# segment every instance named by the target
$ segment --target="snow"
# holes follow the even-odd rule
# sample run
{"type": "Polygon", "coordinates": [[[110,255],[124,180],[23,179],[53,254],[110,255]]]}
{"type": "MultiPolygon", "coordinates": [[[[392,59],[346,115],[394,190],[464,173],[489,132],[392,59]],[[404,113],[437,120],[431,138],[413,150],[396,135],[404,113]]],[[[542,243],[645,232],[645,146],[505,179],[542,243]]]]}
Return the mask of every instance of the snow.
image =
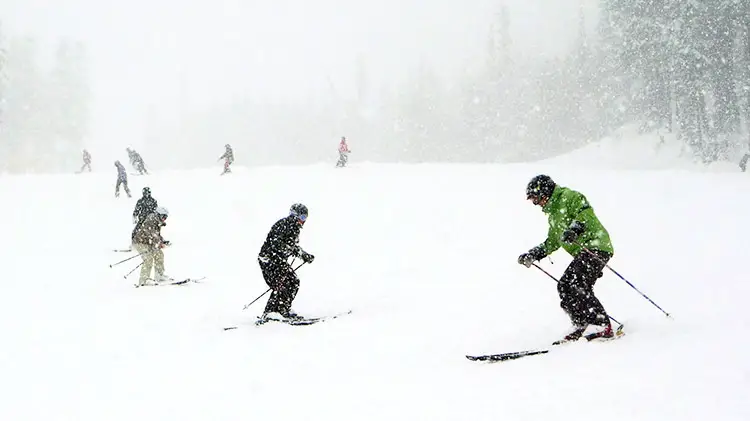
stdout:
{"type": "MultiPolygon", "coordinates": [[[[219,178],[219,168],[130,177],[133,199],[112,197],[116,171],[77,175],[0,177],[3,272],[0,306],[3,334],[0,356],[0,419],[7,420],[501,420],[750,420],[747,298],[750,293],[744,262],[748,261],[746,223],[750,210],[746,173],[664,169],[657,171],[596,168],[601,156],[580,152],[556,160],[514,165],[356,164],[342,170],[326,164],[297,167],[236,168],[233,174],[219,178]],[[569,328],[552,281],[538,270],[517,265],[516,256],[544,239],[547,224],[541,211],[524,200],[525,183],[538,172],[549,172],[559,183],[584,192],[613,238],[616,255],[610,265],[675,317],[669,319],[608,270],[595,289],[611,315],[625,323],[627,335],[616,342],[571,344],[544,355],[491,365],[466,361],[464,354],[507,352],[546,346],[569,328]],[[304,315],[323,315],[353,309],[351,315],[312,326],[251,325],[268,296],[243,312],[242,307],[266,290],[255,258],[269,227],[297,200],[311,208],[300,242],[317,260],[298,271],[302,284],[293,308],[304,315]],[[108,265],[131,255],[111,251],[129,246],[132,207],[146,184],[171,215],[162,234],[174,244],[165,251],[167,273],[175,278],[207,276],[205,283],[134,289],[137,272],[123,280],[138,258],[112,268],[108,265]],[[222,327],[240,324],[241,328],[224,332],[222,327]]],[[[570,258],[561,250],[539,264],[559,277],[570,258]]]]}
{"type": "Polygon", "coordinates": [[[615,132],[613,136],[598,141],[567,154],[547,160],[545,164],[564,167],[581,166],[589,168],[628,170],[673,170],[723,172],[737,172],[739,160],[745,151],[733,151],[731,159],[736,159],[736,163],[718,161],[707,165],[691,158],[692,154],[682,141],[676,139],[674,134],[666,133],[649,133],[639,134],[636,127],[627,126],[615,132]]]}

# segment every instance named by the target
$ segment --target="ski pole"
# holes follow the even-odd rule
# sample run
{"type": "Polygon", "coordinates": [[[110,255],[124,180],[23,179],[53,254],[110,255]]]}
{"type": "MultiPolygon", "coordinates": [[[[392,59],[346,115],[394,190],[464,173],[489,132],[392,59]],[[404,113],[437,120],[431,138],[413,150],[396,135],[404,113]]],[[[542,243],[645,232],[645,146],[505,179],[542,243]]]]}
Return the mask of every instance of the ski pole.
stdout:
{"type": "MultiPolygon", "coordinates": [[[[544,273],[552,279],[559,284],[560,282],[557,278],[552,275],[541,267],[535,263],[531,264],[544,273]]],[[[615,318],[608,314],[608,317],[613,321],[622,327],[622,323],[621,323],[615,319],[615,318]]]]}
{"type": "MultiPolygon", "coordinates": [[[[664,310],[659,306],[652,300],[637,288],[609,265],[605,263],[605,266],[621,279],[624,281],[652,304],[664,313],[666,316],[671,318],[671,315],[664,310]]],[[[580,247],[602,263],[605,262],[590,250],[588,248],[584,247],[579,244],[580,247]]]]}
{"type": "Polygon", "coordinates": [[[131,275],[135,270],[142,266],[144,262],[142,262],[139,264],[129,272],[125,275],[124,274],[124,279],[128,279],[126,278],[131,275]]]}
{"type": "MultiPolygon", "coordinates": [[[[259,296],[248,304],[243,307],[243,310],[247,309],[249,307],[270,291],[273,289],[270,286],[266,291],[259,296]]],[[[305,264],[305,262],[304,262],[300,264],[300,265],[293,269],[293,272],[297,272],[295,271],[301,267],[301,266],[305,264]]]]}
{"type": "Polygon", "coordinates": [[[148,251],[148,252],[140,254],[135,255],[120,261],[109,265],[110,269],[111,268],[125,262],[137,257],[144,255],[150,254],[151,252],[152,251],[148,251]]]}
{"type": "Polygon", "coordinates": [[[248,304],[243,307],[243,310],[247,309],[249,307],[258,300],[270,291],[271,291],[272,288],[269,287],[266,291],[259,296],[248,304]]]}

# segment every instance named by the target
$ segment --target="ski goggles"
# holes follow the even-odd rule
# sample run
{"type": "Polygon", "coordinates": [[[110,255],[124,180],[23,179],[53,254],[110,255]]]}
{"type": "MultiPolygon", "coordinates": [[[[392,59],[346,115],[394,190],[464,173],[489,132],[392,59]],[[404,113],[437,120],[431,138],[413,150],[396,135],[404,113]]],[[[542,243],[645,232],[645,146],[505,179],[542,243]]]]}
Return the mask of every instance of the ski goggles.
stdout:
{"type": "Polygon", "coordinates": [[[293,212],[292,211],[291,215],[293,215],[301,221],[303,222],[306,221],[307,217],[307,215],[301,214],[297,214],[293,212]]]}

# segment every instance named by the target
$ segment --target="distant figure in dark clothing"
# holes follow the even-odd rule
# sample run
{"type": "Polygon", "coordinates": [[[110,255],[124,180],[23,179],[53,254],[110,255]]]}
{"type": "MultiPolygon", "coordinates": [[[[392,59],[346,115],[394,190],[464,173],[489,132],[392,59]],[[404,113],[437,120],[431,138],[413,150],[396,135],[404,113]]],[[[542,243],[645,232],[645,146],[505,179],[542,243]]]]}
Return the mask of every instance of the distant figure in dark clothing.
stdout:
{"type": "Polygon", "coordinates": [[[129,149],[131,148],[125,148],[128,153],[131,165],[142,175],[145,174],[149,174],[145,167],[145,164],[140,154],[134,150],[129,149]]]}
{"type": "Polygon", "coordinates": [[[120,185],[122,184],[126,193],[130,199],[131,196],[130,191],[128,187],[127,174],[125,169],[123,165],[122,165],[119,160],[114,162],[117,169],[118,173],[116,185],[115,197],[119,197],[119,193],[120,185]]]}
{"type": "Polygon", "coordinates": [[[231,171],[229,167],[234,161],[233,151],[230,145],[226,143],[225,148],[225,152],[218,160],[224,159],[225,160],[224,165],[224,170],[222,174],[221,175],[228,173],[232,172],[231,171]]]}

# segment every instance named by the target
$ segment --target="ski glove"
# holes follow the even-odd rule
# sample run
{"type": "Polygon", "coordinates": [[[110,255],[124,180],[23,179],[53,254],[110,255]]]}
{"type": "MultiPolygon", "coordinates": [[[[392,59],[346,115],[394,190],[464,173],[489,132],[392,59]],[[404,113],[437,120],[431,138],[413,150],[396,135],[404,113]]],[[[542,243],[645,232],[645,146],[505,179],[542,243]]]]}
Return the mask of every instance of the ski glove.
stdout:
{"type": "Polygon", "coordinates": [[[520,255],[518,259],[518,263],[527,267],[527,268],[531,267],[531,265],[535,260],[531,254],[529,253],[524,253],[520,255]]]}
{"type": "Polygon", "coordinates": [[[543,249],[539,246],[533,248],[526,253],[521,254],[518,259],[518,263],[527,267],[527,268],[531,267],[532,263],[538,260],[540,260],[547,256],[543,249]]]}
{"type": "Polygon", "coordinates": [[[304,251],[301,251],[300,256],[305,263],[312,263],[314,260],[314,256],[311,254],[304,251]]]}
{"type": "Polygon", "coordinates": [[[568,229],[563,232],[562,237],[562,241],[566,243],[574,243],[580,235],[584,233],[585,229],[585,225],[581,222],[577,221],[573,221],[568,229]]]}

